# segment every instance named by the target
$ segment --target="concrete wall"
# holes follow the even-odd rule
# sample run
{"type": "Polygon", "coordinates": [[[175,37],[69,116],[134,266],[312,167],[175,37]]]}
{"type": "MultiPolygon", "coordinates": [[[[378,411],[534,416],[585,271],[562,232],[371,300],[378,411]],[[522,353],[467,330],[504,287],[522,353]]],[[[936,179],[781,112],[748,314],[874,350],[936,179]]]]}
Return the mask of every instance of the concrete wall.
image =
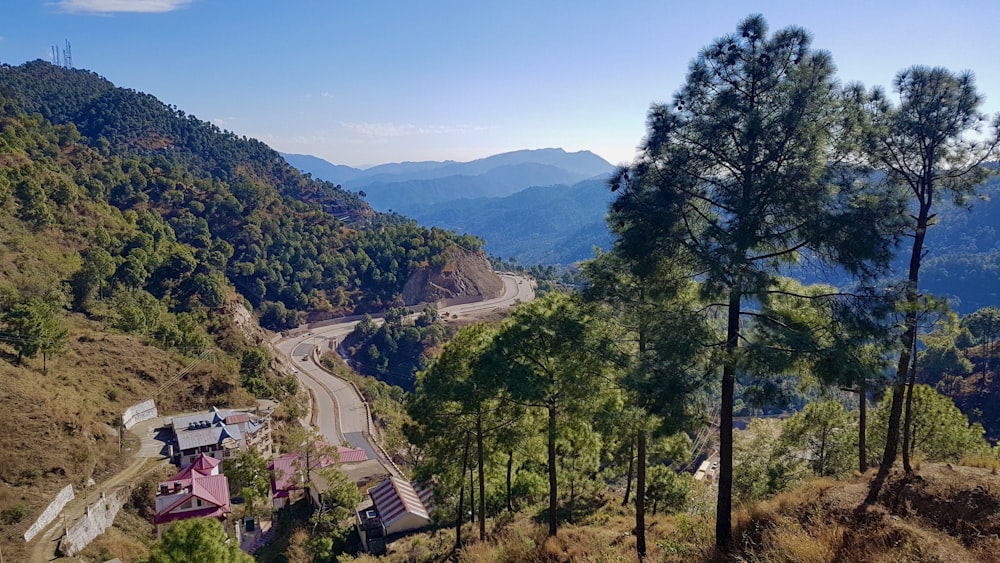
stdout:
{"type": "Polygon", "coordinates": [[[154,400],[150,399],[129,407],[124,411],[122,419],[124,425],[126,429],[130,429],[136,424],[143,421],[156,418],[158,414],[154,400]]]}
{"type": "Polygon", "coordinates": [[[58,515],[69,501],[74,498],[74,494],[72,485],[68,485],[60,491],[31,527],[25,532],[24,537],[26,542],[31,541],[35,536],[49,525],[58,515]]]}
{"type": "Polygon", "coordinates": [[[87,514],[75,524],[66,530],[64,537],[60,540],[59,551],[63,556],[71,557],[83,550],[94,539],[114,524],[115,517],[121,508],[130,497],[131,488],[124,485],[105,497],[103,493],[101,498],[95,505],[87,505],[87,514]]]}

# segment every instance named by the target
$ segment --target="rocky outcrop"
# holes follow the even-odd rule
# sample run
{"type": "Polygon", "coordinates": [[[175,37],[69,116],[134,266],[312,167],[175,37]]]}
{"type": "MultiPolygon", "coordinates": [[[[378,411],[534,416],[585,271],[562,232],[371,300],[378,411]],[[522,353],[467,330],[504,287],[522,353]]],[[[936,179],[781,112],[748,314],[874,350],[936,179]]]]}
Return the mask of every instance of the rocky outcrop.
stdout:
{"type": "Polygon", "coordinates": [[[256,318],[246,307],[241,299],[229,299],[226,303],[226,309],[233,323],[243,336],[247,343],[259,345],[267,340],[267,335],[265,330],[261,328],[256,318]]]}
{"type": "Polygon", "coordinates": [[[442,267],[424,266],[415,271],[406,282],[402,292],[402,296],[406,304],[430,303],[446,300],[469,298],[491,299],[500,296],[503,290],[503,282],[492,269],[483,251],[470,251],[456,246],[445,251],[446,262],[442,267]]]}

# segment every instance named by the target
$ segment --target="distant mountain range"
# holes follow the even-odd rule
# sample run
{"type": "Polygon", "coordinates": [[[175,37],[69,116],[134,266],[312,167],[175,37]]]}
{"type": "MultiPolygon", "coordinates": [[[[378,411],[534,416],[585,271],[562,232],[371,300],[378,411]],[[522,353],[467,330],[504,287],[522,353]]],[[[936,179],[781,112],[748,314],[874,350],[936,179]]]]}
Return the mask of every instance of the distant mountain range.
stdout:
{"type": "Polygon", "coordinates": [[[365,193],[365,198],[374,209],[381,211],[393,211],[413,217],[427,206],[455,200],[488,197],[505,197],[532,186],[571,185],[586,179],[607,176],[614,167],[602,158],[588,151],[570,153],[558,148],[543,149],[514,151],[468,162],[442,161],[408,162],[378,165],[364,170],[330,163],[312,156],[285,154],[286,160],[295,167],[318,178],[342,185],[346,189],[365,193]]]}
{"type": "Polygon", "coordinates": [[[486,240],[484,250],[503,258],[515,257],[523,264],[569,265],[593,257],[593,247],[597,246],[608,249],[612,238],[604,222],[604,215],[613,196],[603,179],[591,179],[572,185],[534,186],[505,197],[456,200],[425,206],[410,216],[422,224],[478,235],[486,240]]]}
{"type": "MultiPolygon", "coordinates": [[[[344,183],[352,190],[365,191],[373,208],[397,211],[427,225],[476,235],[486,239],[484,250],[502,258],[514,257],[523,264],[567,265],[593,257],[593,246],[608,248],[612,239],[603,220],[612,197],[603,180],[614,167],[590,152],[568,153],[557,148],[507,153],[467,163],[435,162],[389,164],[362,170],[333,165],[314,157],[285,155],[293,165],[320,178],[344,183]]],[[[921,290],[950,298],[953,308],[965,314],[987,305],[1000,303],[1000,175],[981,188],[984,199],[975,202],[970,211],[943,203],[936,205],[939,223],[929,231],[926,244],[929,252],[921,268],[921,290]]],[[[904,273],[909,257],[906,239],[896,256],[895,271],[904,273]]],[[[834,284],[844,280],[824,280],[834,284]]]]}
{"type": "Polygon", "coordinates": [[[505,258],[515,257],[523,263],[569,264],[592,257],[594,245],[606,247],[611,239],[602,221],[612,194],[605,188],[605,180],[615,167],[590,151],[570,152],[554,148],[504,153],[469,162],[433,161],[384,164],[364,170],[330,163],[314,156],[290,154],[283,155],[291,165],[318,178],[342,185],[349,190],[363,192],[368,203],[378,211],[394,211],[417,220],[423,224],[476,235],[486,239],[485,251],[505,258]]]}

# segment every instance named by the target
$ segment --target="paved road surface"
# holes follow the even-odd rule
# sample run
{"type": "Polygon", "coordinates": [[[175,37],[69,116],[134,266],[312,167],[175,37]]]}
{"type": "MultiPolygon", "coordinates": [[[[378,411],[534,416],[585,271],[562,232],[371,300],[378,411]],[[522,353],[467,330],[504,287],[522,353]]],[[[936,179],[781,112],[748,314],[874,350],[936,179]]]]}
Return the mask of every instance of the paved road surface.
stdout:
{"type": "MultiPolygon", "coordinates": [[[[339,444],[347,442],[368,452],[378,452],[378,448],[367,439],[369,417],[364,403],[354,387],[345,381],[328,373],[312,361],[310,352],[318,348],[328,349],[331,341],[339,344],[354,328],[358,321],[354,320],[312,329],[306,333],[281,339],[273,345],[295,373],[301,383],[313,393],[319,430],[328,441],[339,444]]],[[[518,303],[530,301],[535,297],[531,280],[518,276],[503,274],[504,292],[499,298],[478,302],[446,307],[439,311],[459,318],[514,306],[518,303]]],[[[380,459],[390,472],[395,471],[380,454],[376,459],[380,459]]]]}

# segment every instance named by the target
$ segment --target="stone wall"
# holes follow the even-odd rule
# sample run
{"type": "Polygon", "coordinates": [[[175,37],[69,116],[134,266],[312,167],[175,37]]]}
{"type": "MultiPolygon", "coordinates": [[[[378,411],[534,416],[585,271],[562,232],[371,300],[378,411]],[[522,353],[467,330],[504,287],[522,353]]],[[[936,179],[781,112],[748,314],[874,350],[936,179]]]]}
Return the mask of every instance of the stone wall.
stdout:
{"type": "Polygon", "coordinates": [[[60,491],[31,527],[25,532],[24,537],[25,541],[29,542],[40,532],[48,526],[59,514],[68,502],[74,498],[74,494],[72,485],[68,485],[60,491]]]}
{"type": "Polygon", "coordinates": [[[155,418],[159,415],[153,398],[148,400],[131,406],[124,411],[122,418],[122,422],[126,429],[130,429],[136,424],[143,421],[155,418]]]}
{"type": "Polygon", "coordinates": [[[128,501],[131,491],[130,487],[124,486],[117,489],[109,495],[102,494],[101,498],[95,505],[88,505],[86,515],[71,527],[67,529],[64,536],[59,543],[59,553],[67,557],[71,557],[83,550],[94,539],[114,524],[115,517],[123,505],[128,501]]]}

